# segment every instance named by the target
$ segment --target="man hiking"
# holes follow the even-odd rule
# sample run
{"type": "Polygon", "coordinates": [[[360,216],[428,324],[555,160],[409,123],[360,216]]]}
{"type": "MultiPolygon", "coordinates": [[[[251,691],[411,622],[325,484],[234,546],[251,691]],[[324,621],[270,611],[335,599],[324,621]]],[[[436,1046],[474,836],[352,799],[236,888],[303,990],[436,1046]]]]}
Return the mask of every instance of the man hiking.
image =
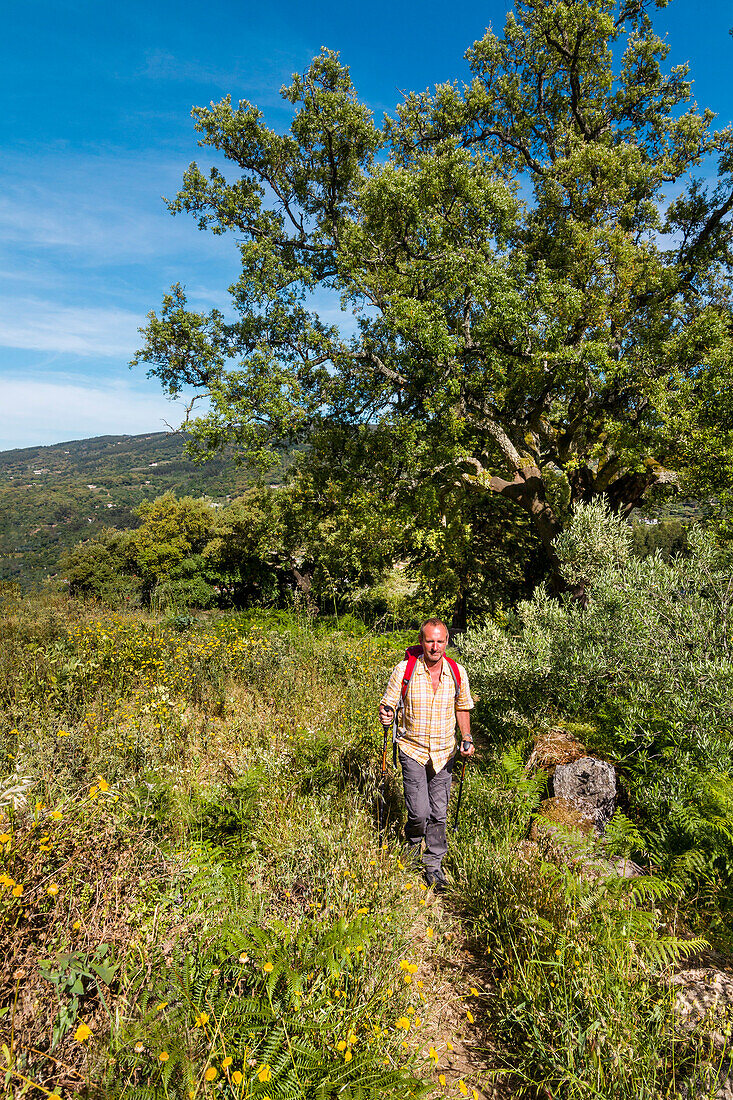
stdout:
{"type": "Polygon", "coordinates": [[[448,629],[440,619],[430,618],[421,626],[419,637],[421,655],[403,660],[393,670],[379,708],[380,721],[386,726],[392,721],[394,711],[401,706],[401,718],[398,722],[398,744],[408,819],[405,830],[409,850],[417,858],[424,838],[425,845],[422,857],[425,881],[437,891],[443,891],[446,882],[441,865],[447,849],[446,820],[456,748],[456,721],[461,735],[460,756],[469,757],[475,752],[470,730],[470,711],[474,706],[465,669],[444,657],[448,641],[448,629]]]}

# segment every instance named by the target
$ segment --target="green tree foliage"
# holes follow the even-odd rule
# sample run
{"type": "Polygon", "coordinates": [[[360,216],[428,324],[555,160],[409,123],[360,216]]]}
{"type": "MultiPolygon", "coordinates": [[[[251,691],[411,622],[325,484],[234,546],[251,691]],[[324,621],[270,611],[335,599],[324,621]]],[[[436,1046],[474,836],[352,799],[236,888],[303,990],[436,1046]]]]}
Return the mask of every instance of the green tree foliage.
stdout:
{"type": "Polygon", "coordinates": [[[139,603],[140,587],[133,577],[127,576],[130,557],[129,550],[129,534],[104,527],[96,536],[80,543],[62,555],[59,565],[68,584],[71,595],[94,598],[105,604],[114,607],[124,603],[139,603]]]}
{"type": "Polygon", "coordinates": [[[467,52],[473,78],[410,96],[377,128],[335,53],[325,50],[282,93],[294,110],[289,133],[275,133],[254,105],[229,100],[193,111],[201,140],[232,164],[233,176],[192,163],[170,211],[192,213],[202,229],[237,235],[242,271],[232,290],[233,317],[189,310],[183,288],[174,286],[144,330],[145,344],[133,362],[146,362],[171,394],[190,386],[209,399],[211,411],[193,424],[195,444],[207,454],[232,441],[251,459],[269,460],[278,444],[307,439],[338,467],[351,460],[365,480],[409,499],[424,481],[484,496],[497,493],[525,511],[559,575],[553,542],[563,526],[549,491],[560,476],[573,503],[603,494],[625,515],[650,487],[689,465],[694,437],[698,470],[712,447],[730,451],[730,403],[710,395],[731,392],[730,242],[733,133],[711,130],[712,113],[695,108],[685,66],[663,71],[668,46],[652,31],[647,0],[520,0],[500,39],[490,32],[467,52]],[[354,336],[320,318],[311,305],[315,292],[336,294],[355,322],[354,336]],[[717,159],[718,180],[710,187],[689,175],[717,159]]]}
{"type": "MultiPolygon", "coordinates": [[[[128,537],[127,546],[130,563],[141,577],[147,594],[151,593],[154,587],[162,582],[180,582],[184,588],[202,571],[204,564],[203,557],[197,563],[191,559],[203,552],[213,532],[216,512],[206,503],[189,497],[175,498],[171,492],[151,502],[145,500],[136,511],[142,522],[128,537]]],[[[197,603],[202,596],[209,602],[198,584],[197,589],[197,603]]]]}

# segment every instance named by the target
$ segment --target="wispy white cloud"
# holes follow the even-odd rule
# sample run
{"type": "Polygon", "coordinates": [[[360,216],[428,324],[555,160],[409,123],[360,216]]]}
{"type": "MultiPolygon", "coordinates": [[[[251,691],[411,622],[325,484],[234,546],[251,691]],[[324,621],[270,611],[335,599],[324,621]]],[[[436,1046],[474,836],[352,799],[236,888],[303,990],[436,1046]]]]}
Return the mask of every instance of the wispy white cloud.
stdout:
{"type": "Polygon", "coordinates": [[[137,330],[145,318],[138,314],[117,308],[70,307],[35,298],[18,298],[0,301],[0,346],[83,356],[130,357],[140,340],[137,330]]]}
{"type": "Polygon", "coordinates": [[[145,432],[165,430],[167,424],[177,426],[184,418],[183,403],[168,401],[151,382],[149,392],[130,383],[109,385],[93,385],[70,379],[46,380],[18,378],[8,378],[3,381],[3,395],[6,414],[0,422],[0,450],[57,443],[70,440],[109,434],[140,434],[145,432]]]}

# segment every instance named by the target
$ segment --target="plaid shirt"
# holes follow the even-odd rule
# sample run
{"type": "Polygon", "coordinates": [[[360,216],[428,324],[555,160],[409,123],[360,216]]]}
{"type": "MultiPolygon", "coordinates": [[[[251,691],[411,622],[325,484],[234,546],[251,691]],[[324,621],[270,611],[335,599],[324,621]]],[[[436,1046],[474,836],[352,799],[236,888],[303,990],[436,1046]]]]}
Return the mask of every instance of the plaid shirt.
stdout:
{"type": "MultiPolygon", "coordinates": [[[[437,691],[433,692],[430,672],[425,667],[424,659],[421,655],[417,660],[401,713],[401,723],[398,727],[399,747],[422,765],[431,760],[435,772],[440,771],[456,751],[456,710],[471,710],[474,706],[465,669],[459,664],[461,683],[457,700],[455,690],[455,682],[446,661],[442,662],[441,674],[437,691]]],[[[395,710],[400,702],[402,681],[408,661],[403,660],[393,670],[381,702],[395,710]]]]}

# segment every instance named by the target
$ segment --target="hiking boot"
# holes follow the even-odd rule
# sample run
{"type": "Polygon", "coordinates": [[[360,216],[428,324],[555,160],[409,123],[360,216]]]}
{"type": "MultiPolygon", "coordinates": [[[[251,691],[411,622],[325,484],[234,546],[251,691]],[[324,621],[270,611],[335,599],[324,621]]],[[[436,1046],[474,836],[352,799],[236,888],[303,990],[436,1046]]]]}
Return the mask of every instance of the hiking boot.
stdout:
{"type": "Polygon", "coordinates": [[[443,893],[447,886],[447,881],[442,869],[426,869],[424,875],[427,886],[433,889],[435,893],[443,893]]]}

